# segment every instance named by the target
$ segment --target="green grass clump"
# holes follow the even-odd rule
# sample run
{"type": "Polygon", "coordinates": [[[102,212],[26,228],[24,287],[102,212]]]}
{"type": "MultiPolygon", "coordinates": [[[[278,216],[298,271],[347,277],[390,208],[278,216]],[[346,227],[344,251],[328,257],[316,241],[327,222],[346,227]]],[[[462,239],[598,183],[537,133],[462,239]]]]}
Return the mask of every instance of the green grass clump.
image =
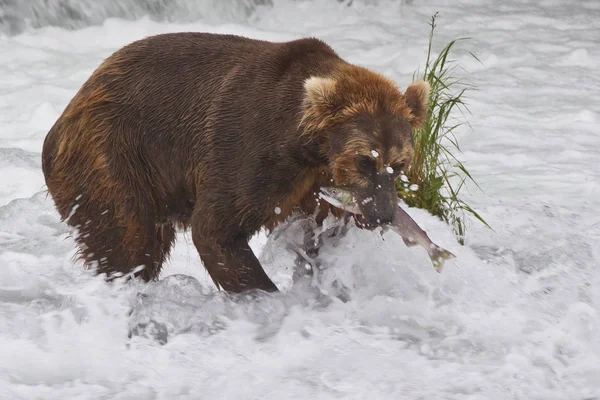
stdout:
{"type": "Polygon", "coordinates": [[[464,245],[467,214],[470,214],[488,227],[489,226],[482,217],[458,196],[467,178],[475,182],[463,164],[453,155],[452,151],[461,151],[453,131],[467,123],[464,111],[469,111],[463,99],[466,90],[473,87],[452,76],[456,67],[449,56],[456,43],[464,38],[453,40],[445,46],[435,60],[430,57],[437,13],[432,18],[427,57],[424,69],[421,74],[416,73],[413,79],[425,79],[431,86],[428,115],[424,129],[413,131],[414,147],[414,156],[410,169],[406,175],[408,182],[398,179],[397,186],[398,195],[410,206],[425,209],[452,226],[459,243],[464,245]],[[466,121],[462,122],[454,117],[457,110],[466,121]],[[455,90],[457,86],[463,87],[455,90]]]}

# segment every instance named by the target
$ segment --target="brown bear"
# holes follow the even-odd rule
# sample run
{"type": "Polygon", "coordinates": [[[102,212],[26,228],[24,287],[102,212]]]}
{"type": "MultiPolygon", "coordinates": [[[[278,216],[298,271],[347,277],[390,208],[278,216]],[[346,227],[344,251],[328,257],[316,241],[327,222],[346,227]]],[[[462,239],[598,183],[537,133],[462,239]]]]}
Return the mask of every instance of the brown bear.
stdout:
{"type": "MultiPolygon", "coordinates": [[[[401,94],[392,81],[379,74],[344,61],[325,43],[312,37],[280,43],[227,35],[191,32],[155,35],[132,43],[115,52],[98,67],[67,106],[46,137],[42,154],[43,170],[48,189],[63,220],[77,229],[76,239],[84,263],[110,278],[132,273],[148,282],[157,278],[174,242],[176,227],[191,228],[193,242],[208,273],[217,287],[234,293],[250,289],[277,290],[248,245],[249,238],[262,228],[270,230],[296,211],[324,219],[331,209],[317,198],[320,186],[341,185],[353,188],[362,205],[361,225],[371,228],[391,220],[397,200],[393,181],[412,158],[412,129],[422,127],[426,118],[429,87],[425,81],[414,82],[401,94]]],[[[336,216],[341,217],[341,210],[331,210],[336,216]]]]}

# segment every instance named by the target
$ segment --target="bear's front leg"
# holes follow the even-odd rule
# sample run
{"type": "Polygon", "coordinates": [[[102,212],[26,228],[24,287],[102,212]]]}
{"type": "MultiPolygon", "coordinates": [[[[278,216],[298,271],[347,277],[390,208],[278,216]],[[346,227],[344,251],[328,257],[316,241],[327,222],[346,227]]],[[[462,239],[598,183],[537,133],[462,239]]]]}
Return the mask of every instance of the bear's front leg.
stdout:
{"type": "Polygon", "coordinates": [[[339,240],[346,236],[348,229],[348,223],[351,217],[350,213],[344,213],[339,219],[339,223],[323,231],[322,228],[323,218],[318,217],[315,219],[309,218],[303,226],[304,230],[303,246],[295,251],[297,256],[295,260],[296,270],[295,276],[299,277],[307,274],[312,275],[315,269],[319,267],[318,256],[325,239],[330,239],[339,240]],[[305,268],[306,264],[310,265],[310,269],[305,268]]]}
{"type": "MultiPolygon", "coordinates": [[[[294,249],[296,254],[294,274],[292,279],[295,285],[306,281],[311,286],[321,287],[323,274],[322,270],[323,266],[319,260],[319,255],[325,243],[336,246],[338,242],[344,238],[348,231],[351,214],[347,213],[340,216],[337,223],[325,230],[322,229],[322,221],[310,219],[303,226],[304,230],[303,247],[294,249]]],[[[340,281],[336,279],[330,283],[331,287],[327,291],[342,301],[346,302],[350,300],[350,290],[340,281]]]]}
{"type": "Polygon", "coordinates": [[[267,275],[249,245],[247,239],[243,236],[239,236],[225,244],[220,245],[211,240],[202,237],[193,231],[192,233],[193,241],[200,255],[201,261],[217,287],[229,292],[239,293],[245,291],[253,289],[258,289],[270,292],[275,292],[279,290],[267,275]]]}

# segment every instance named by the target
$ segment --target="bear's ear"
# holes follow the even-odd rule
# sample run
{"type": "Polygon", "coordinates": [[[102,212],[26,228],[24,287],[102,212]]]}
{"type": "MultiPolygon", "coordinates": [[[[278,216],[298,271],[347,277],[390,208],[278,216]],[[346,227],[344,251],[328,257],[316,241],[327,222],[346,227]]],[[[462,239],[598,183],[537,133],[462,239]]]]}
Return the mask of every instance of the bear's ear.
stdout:
{"type": "Polygon", "coordinates": [[[404,94],[405,100],[414,118],[411,122],[412,127],[415,129],[420,129],[424,126],[427,116],[429,98],[430,86],[428,82],[423,80],[419,80],[409,85],[404,94]]]}
{"type": "Polygon", "coordinates": [[[301,120],[301,125],[303,125],[306,132],[315,132],[321,130],[328,125],[335,112],[336,108],[335,104],[336,100],[336,81],[328,77],[316,77],[312,76],[304,81],[304,89],[303,114],[301,120]]]}
{"type": "Polygon", "coordinates": [[[305,80],[304,87],[306,94],[306,100],[309,105],[318,107],[331,105],[330,103],[333,101],[335,92],[336,82],[334,79],[326,77],[317,77],[313,76],[305,80]]]}

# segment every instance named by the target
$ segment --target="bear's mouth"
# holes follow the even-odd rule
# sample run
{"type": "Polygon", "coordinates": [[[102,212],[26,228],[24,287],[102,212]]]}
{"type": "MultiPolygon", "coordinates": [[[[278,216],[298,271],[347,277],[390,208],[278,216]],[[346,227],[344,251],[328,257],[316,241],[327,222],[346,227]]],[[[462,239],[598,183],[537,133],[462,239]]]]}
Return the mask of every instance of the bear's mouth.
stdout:
{"type": "Polygon", "coordinates": [[[373,225],[368,223],[365,217],[361,214],[357,214],[349,212],[349,213],[353,218],[357,227],[361,229],[374,230],[378,227],[377,225],[373,225]]]}

